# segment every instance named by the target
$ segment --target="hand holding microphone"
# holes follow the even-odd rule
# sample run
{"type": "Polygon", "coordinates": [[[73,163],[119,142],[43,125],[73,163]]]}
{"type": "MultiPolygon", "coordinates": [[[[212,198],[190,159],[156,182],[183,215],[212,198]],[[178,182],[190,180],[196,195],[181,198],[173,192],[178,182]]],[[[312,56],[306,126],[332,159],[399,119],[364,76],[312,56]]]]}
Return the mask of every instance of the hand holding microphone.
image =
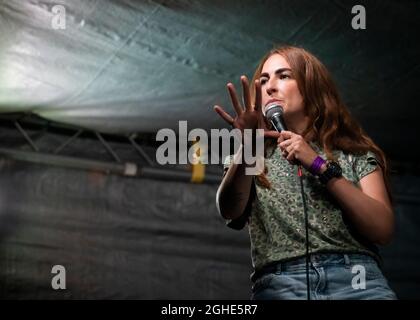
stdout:
{"type": "Polygon", "coordinates": [[[291,154],[283,148],[280,147],[280,143],[282,143],[285,139],[282,134],[282,132],[286,132],[287,130],[283,117],[283,111],[284,113],[283,107],[277,103],[266,106],[264,114],[267,121],[272,124],[272,126],[276,131],[269,131],[265,132],[265,137],[276,138],[279,146],[283,156],[292,164],[298,164],[298,160],[292,159],[293,154],[291,154]]]}
{"type": "Polygon", "coordinates": [[[306,141],[302,136],[287,130],[283,117],[283,113],[284,111],[282,106],[278,104],[271,104],[265,110],[265,117],[272,125],[275,131],[269,131],[265,132],[265,137],[277,138],[277,142],[283,156],[292,164],[297,165],[302,164],[305,168],[309,168],[312,164],[314,160],[318,155],[306,141]]]}

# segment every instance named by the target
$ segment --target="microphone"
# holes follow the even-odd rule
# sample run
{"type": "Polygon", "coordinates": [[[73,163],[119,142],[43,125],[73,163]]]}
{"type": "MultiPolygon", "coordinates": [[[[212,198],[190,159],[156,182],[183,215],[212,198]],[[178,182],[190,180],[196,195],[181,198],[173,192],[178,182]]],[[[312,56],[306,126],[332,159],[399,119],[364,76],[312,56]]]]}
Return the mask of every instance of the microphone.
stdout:
{"type": "MultiPolygon", "coordinates": [[[[280,133],[282,131],[287,130],[287,128],[285,124],[282,116],[284,111],[282,106],[278,104],[273,104],[271,105],[265,109],[265,116],[267,120],[271,123],[276,131],[280,133]]],[[[299,165],[300,163],[299,161],[295,159],[292,163],[299,165]]]]}
{"type": "Polygon", "coordinates": [[[271,104],[265,111],[265,116],[268,121],[272,124],[276,131],[280,132],[287,129],[282,116],[283,116],[283,111],[284,113],[282,106],[278,104],[271,104]]]}

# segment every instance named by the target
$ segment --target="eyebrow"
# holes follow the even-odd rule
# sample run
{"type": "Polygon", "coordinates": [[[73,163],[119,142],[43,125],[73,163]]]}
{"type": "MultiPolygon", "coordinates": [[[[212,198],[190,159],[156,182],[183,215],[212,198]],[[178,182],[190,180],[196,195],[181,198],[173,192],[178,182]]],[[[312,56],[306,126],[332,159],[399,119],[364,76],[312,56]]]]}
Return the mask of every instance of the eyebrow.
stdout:
{"type": "MultiPolygon", "coordinates": [[[[281,73],[285,71],[293,71],[289,68],[279,68],[281,69],[277,69],[275,72],[275,74],[277,74],[281,73]]],[[[265,72],[261,74],[260,77],[261,79],[261,77],[265,77],[269,78],[269,74],[265,72]]]]}

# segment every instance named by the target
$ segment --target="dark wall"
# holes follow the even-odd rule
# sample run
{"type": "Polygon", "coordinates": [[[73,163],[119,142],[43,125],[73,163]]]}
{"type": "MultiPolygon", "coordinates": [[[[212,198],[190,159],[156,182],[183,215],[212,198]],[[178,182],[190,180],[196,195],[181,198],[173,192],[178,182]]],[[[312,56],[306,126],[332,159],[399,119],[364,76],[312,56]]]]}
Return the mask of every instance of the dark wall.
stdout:
{"type": "Polygon", "coordinates": [[[420,240],[420,218],[419,214],[420,206],[420,176],[401,175],[392,177],[392,185],[395,198],[396,230],[394,240],[391,244],[383,248],[382,252],[385,262],[384,270],[392,286],[400,299],[420,299],[420,250],[419,246],[420,240]]]}
{"type": "MultiPolygon", "coordinates": [[[[0,294],[2,298],[36,298],[59,299],[64,298],[95,299],[100,298],[123,299],[127,298],[144,299],[249,299],[251,284],[249,278],[251,267],[247,230],[235,231],[227,228],[217,213],[214,200],[217,186],[147,180],[15,162],[2,159],[0,169],[0,294]],[[67,290],[56,291],[51,288],[52,266],[62,264],[67,271],[67,290]]],[[[382,250],[385,263],[385,273],[400,298],[420,298],[420,274],[419,270],[420,254],[418,248],[420,237],[420,220],[418,215],[420,188],[420,178],[410,176],[400,176],[392,179],[396,196],[397,232],[394,242],[382,250]]]]}
{"type": "Polygon", "coordinates": [[[247,232],[229,231],[217,214],[215,203],[216,186],[145,180],[44,166],[10,162],[3,160],[0,173],[0,295],[4,298],[90,298],[187,299],[237,299],[249,297],[249,281],[250,265],[247,232]],[[57,292],[51,288],[52,270],[53,265],[64,265],[67,275],[67,290],[57,292]]]}

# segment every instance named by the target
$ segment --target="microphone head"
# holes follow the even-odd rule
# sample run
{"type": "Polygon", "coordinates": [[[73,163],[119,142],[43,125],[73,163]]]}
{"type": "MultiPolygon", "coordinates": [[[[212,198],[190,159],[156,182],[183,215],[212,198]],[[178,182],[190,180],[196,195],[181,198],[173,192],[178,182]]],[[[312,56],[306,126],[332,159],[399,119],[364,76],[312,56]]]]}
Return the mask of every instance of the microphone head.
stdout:
{"type": "Polygon", "coordinates": [[[273,118],[273,117],[277,117],[281,118],[284,112],[282,106],[278,104],[272,104],[265,109],[265,116],[267,120],[271,122],[273,118]]]}

